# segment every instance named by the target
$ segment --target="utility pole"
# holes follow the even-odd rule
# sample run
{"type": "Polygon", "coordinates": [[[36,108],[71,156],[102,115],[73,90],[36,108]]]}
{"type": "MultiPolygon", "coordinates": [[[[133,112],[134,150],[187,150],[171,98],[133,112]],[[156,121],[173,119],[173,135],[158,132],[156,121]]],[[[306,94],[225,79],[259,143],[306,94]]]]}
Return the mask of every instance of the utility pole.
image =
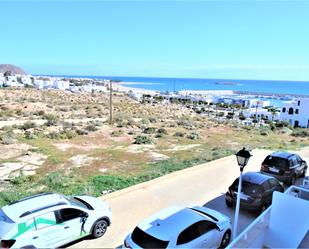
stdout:
{"type": "Polygon", "coordinates": [[[110,115],[109,124],[112,125],[113,121],[113,112],[112,97],[113,93],[112,84],[112,80],[110,80],[110,86],[109,84],[110,92],[110,99],[109,103],[110,115]]]}

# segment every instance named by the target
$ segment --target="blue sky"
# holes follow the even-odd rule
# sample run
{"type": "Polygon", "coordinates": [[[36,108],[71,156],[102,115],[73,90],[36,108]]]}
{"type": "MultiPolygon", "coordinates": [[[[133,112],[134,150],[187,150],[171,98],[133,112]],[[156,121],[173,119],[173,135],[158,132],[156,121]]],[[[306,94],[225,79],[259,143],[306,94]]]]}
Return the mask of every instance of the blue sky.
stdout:
{"type": "Polygon", "coordinates": [[[199,78],[304,80],[309,80],[309,13],[309,1],[263,1],[246,0],[240,1],[222,1],[120,1],[55,1],[51,2],[41,1],[0,1],[1,16],[0,63],[11,63],[21,66],[31,73],[42,74],[138,76],[184,77],[199,78]]]}

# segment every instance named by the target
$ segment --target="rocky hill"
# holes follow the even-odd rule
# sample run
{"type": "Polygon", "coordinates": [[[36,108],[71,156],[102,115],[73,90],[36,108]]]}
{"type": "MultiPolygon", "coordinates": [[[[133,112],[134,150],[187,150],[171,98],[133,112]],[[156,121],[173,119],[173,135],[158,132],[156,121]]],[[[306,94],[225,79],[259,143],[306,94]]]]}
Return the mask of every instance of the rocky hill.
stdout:
{"type": "Polygon", "coordinates": [[[27,73],[22,69],[21,68],[11,64],[0,64],[0,73],[3,73],[9,71],[13,74],[27,75],[27,73]]]}

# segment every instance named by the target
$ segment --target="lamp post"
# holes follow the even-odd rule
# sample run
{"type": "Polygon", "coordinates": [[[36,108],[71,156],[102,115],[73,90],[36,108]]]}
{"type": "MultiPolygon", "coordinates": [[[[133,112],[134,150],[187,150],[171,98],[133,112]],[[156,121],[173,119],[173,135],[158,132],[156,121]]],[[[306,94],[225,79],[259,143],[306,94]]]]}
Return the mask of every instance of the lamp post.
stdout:
{"type": "Polygon", "coordinates": [[[252,156],[249,151],[244,148],[235,154],[237,159],[238,164],[240,168],[240,174],[238,187],[237,196],[236,206],[235,213],[234,225],[233,230],[233,241],[237,236],[237,230],[239,214],[240,204],[240,197],[242,182],[242,173],[244,168],[247,164],[251,156],[252,156]]]}

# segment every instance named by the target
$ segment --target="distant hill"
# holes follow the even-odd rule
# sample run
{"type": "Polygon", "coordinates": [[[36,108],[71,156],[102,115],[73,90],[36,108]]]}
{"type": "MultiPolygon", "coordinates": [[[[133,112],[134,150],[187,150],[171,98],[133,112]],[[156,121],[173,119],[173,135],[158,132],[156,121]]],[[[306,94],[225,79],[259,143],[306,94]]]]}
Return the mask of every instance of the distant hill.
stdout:
{"type": "Polygon", "coordinates": [[[8,71],[9,71],[13,74],[27,75],[27,73],[22,69],[21,68],[11,64],[0,64],[0,73],[4,73],[8,71]]]}

